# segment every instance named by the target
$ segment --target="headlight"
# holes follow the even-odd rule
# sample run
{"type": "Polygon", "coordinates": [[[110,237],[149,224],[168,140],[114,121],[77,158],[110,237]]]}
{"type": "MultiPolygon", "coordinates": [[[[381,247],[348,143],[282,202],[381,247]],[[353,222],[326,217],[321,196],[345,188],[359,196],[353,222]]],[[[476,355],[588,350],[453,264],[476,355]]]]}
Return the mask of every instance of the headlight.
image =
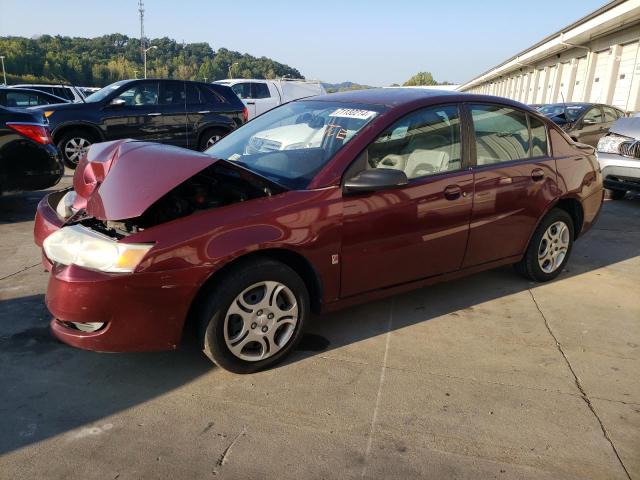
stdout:
{"type": "Polygon", "coordinates": [[[622,143],[626,141],[630,140],[630,138],[613,134],[602,137],[599,141],[597,145],[597,152],[620,154],[619,148],[622,143]]]}
{"type": "Polygon", "coordinates": [[[69,191],[64,195],[58,203],[56,208],[56,212],[59,217],[63,219],[66,219],[72,216],[75,212],[72,207],[76,197],[76,193],[73,191],[69,191]]]}
{"type": "Polygon", "coordinates": [[[145,255],[153,246],[148,244],[130,244],[118,242],[78,225],[64,227],[47,237],[43,243],[44,252],[51,261],[65,265],[73,264],[91,269],[112,273],[133,272],[145,255]]]}

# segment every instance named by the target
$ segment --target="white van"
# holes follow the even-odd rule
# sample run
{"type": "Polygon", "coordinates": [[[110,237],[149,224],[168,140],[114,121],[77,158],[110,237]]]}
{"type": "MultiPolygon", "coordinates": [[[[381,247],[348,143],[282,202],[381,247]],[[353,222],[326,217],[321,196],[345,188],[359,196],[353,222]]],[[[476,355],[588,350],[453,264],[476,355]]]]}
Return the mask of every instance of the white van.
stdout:
{"type": "Polygon", "coordinates": [[[319,81],[312,81],[292,79],[264,80],[265,79],[230,79],[213,82],[215,83],[229,86],[245,105],[248,110],[248,118],[251,119],[281,104],[297,99],[326,94],[325,89],[319,81]]]}

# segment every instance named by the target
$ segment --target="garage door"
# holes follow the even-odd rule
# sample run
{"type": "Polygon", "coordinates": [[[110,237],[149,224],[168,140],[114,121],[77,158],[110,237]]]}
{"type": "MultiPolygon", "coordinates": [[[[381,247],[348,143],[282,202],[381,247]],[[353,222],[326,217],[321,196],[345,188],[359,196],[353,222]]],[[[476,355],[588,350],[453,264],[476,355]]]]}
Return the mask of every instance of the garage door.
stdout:
{"type": "Polygon", "coordinates": [[[606,81],[606,77],[608,70],[610,59],[611,59],[610,50],[600,52],[596,53],[594,61],[595,62],[594,75],[591,87],[591,92],[589,98],[589,102],[604,102],[606,93],[604,90],[606,81]]]}
{"type": "Polygon", "coordinates": [[[621,51],[619,69],[615,86],[613,100],[612,104],[624,110],[631,109],[627,105],[630,95],[630,91],[634,74],[634,70],[638,59],[638,51],[639,43],[635,42],[629,44],[623,45],[621,51]]]}
{"type": "Polygon", "coordinates": [[[569,91],[571,74],[573,66],[571,63],[567,62],[568,63],[562,63],[561,68],[560,79],[560,83],[558,92],[558,98],[555,99],[556,102],[565,102],[569,101],[568,95],[569,91]]]}
{"type": "Polygon", "coordinates": [[[553,94],[557,71],[557,66],[551,66],[548,70],[547,81],[545,86],[544,97],[543,103],[554,103],[553,94]]]}
{"type": "Polygon", "coordinates": [[[532,103],[541,104],[539,103],[544,103],[545,81],[546,76],[544,69],[539,69],[536,74],[538,79],[536,91],[534,93],[534,99],[532,103]]]}
{"type": "Polygon", "coordinates": [[[574,89],[571,98],[566,100],[570,101],[577,102],[583,101],[583,97],[585,88],[587,67],[588,60],[586,56],[576,59],[576,77],[574,83],[574,89]]]}

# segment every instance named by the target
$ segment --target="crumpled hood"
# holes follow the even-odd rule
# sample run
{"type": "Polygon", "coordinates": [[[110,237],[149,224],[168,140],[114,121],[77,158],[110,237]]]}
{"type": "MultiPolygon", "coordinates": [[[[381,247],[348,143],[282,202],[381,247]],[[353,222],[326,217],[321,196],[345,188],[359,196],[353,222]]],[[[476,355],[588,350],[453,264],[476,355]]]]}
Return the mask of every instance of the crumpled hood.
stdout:
{"type": "Polygon", "coordinates": [[[640,117],[633,117],[629,118],[621,118],[616,121],[610,128],[610,132],[620,135],[630,137],[637,139],[640,139],[640,117]]]}
{"type": "Polygon", "coordinates": [[[171,146],[127,139],[96,144],[92,145],[76,170],[73,183],[77,195],[73,208],[85,208],[88,215],[101,220],[121,220],[138,217],[161,197],[186,180],[218,160],[206,154],[171,146]]]}

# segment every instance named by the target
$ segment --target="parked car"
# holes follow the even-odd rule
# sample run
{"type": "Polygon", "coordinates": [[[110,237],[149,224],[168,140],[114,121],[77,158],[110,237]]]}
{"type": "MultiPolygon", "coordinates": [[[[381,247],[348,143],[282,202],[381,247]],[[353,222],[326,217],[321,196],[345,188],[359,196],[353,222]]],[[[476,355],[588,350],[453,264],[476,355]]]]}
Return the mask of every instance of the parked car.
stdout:
{"type": "Polygon", "coordinates": [[[561,127],[574,141],[590,145],[595,147],[601,137],[605,135],[610,127],[618,118],[625,117],[625,112],[617,108],[607,105],[588,103],[563,103],[541,105],[536,109],[549,118],[561,127]]]}
{"type": "Polygon", "coordinates": [[[48,188],[58,183],[64,173],[64,167],[60,158],[57,148],[53,145],[49,130],[42,115],[37,113],[16,109],[11,109],[0,106],[0,193],[27,190],[35,190],[48,188]]]}
{"type": "Polygon", "coordinates": [[[13,108],[25,108],[34,106],[65,103],[69,103],[68,100],[37,90],[24,88],[12,88],[0,87],[0,105],[3,106],[13,108]]]}
{"type": "Polygon", "coordinates": [[[203,350],[218,365],[233,372],[252,373],[282,359],[297,344],[311,311],[328,311],[512,263],[526,277],[540,282],[554,279],[567,264],[574,241],[593,225],[603,202],[602,180],[593,148],[572,142],[554,123],[520,103],[488,96],[414,89],[377,89],[328,95],[287,103],[247,123],[202,153],[155,144],[123,140],[93,145],[75,173],[74,189],[49,195],[38,206],[35,225],[35,242],[43,247],[45,268],[51,271],[46,302],[53,316],[52,333],[65,343],[93,351],[173,350],[178,345],[187,317],[196,325],[203,350]],[[288,136],[300,138],[285,150],[253,149],[254,140],[278,129],[290,129],[288,136]],[[308,128],[317,131],[321,141],[308,142],[308,128]]]}
{"type": "Polygon", "coordinates": [[[80,89],[72,85],[52,84],[19,84],[10,86],[7,88],[27,88],[37,90],[57,96],[70,102],[77,103],[83,102],[85,96],[80,89]]]}
{"type": "Polygon", "coordinates": [[[248,109],[248,118],[251,119],[272,109],[279,105],[298,99],[327,94],[324,87],[319,81],[313,81],[289,79],[270,80],[258,79],[230,79],[213,82],[217,84],[230,86],[233,91],[242,101],[248,109]]]}
{"type": "Polygon", "coordinates": [[[190,148],[203,150],[246,121],[246,109],[229,87],[204,83],[161,79],[125,80],[116,82],[87,97],[83,103],[38,107],[49,120],[54,141],[58,146],[68,167],[75,168],[91,143],[110,140],[128,138],[165,143],[190,148]]]}
{"type": "Polygon", "coordinates": [[[600,139],[597,148],[597,154],[604,181],[604,186],[609,190],[611,199],[623,199],[628,191],[640,192],[640,116],[632,118],[622,118],[616,121],[611,127],[608,134],[600,139]]]}

